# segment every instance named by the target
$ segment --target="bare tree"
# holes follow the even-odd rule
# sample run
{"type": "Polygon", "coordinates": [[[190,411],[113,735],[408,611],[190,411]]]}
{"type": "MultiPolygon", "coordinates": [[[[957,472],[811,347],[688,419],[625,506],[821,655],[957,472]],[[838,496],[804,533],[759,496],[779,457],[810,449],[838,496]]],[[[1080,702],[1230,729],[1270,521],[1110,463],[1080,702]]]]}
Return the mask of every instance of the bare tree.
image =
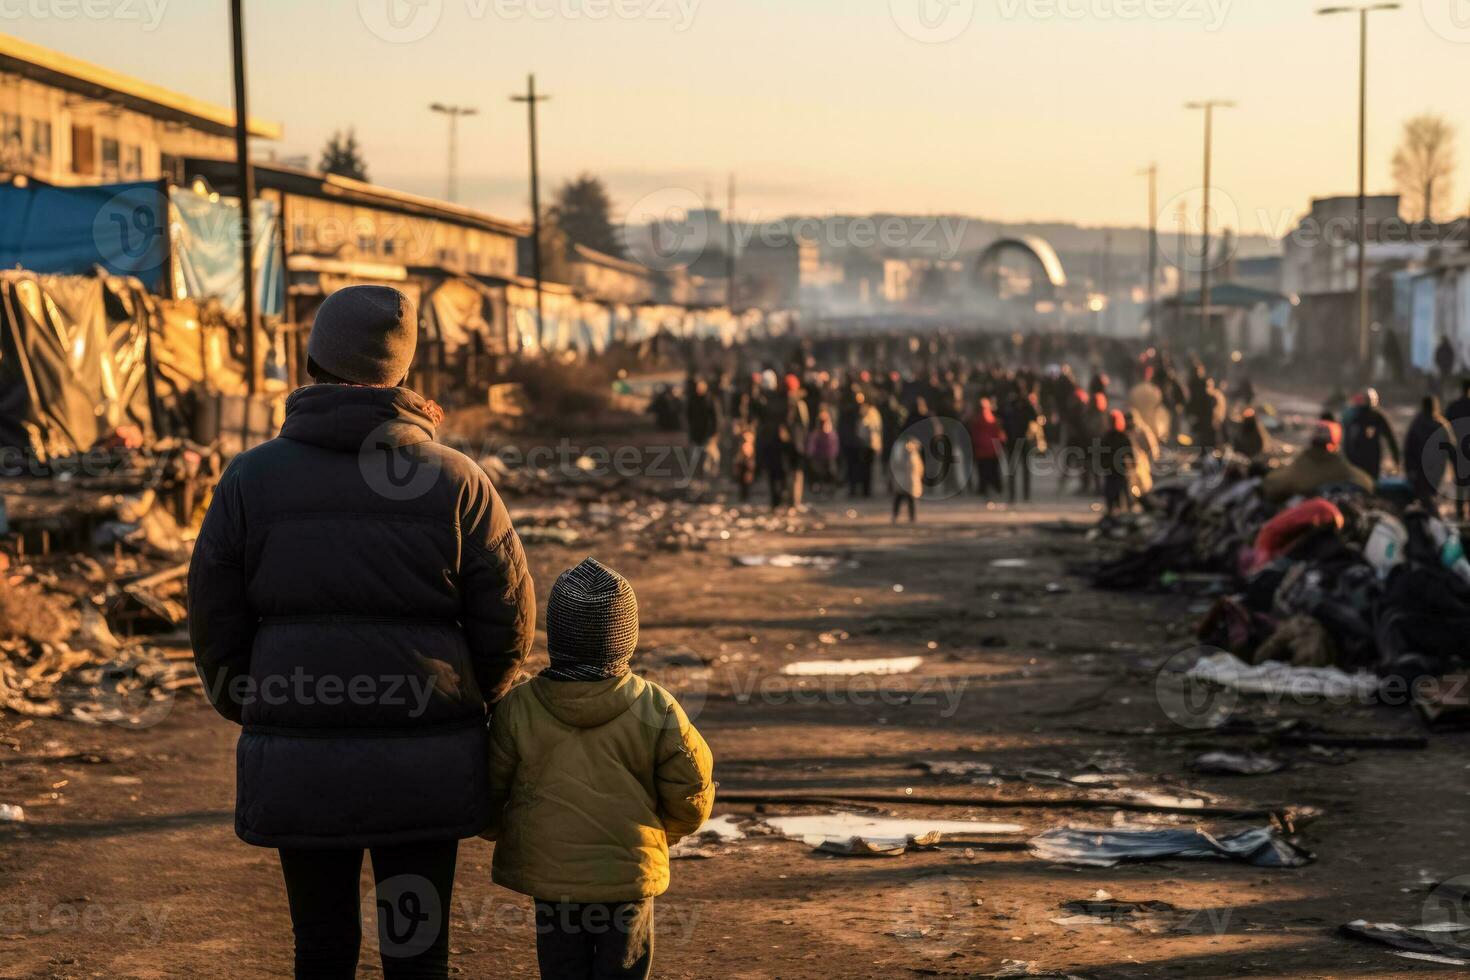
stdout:
{"type": "Polygon", "coordinates": [[[1407,207],[1425,221],[1434,220],[1438,215],[1436,203],[1451,200],[1453,175],[1456,167],[1456,130],[1444,117],[1426,113],[1405,121],[1402,141],[1392,160],[1393,176],[1407,207]]]}

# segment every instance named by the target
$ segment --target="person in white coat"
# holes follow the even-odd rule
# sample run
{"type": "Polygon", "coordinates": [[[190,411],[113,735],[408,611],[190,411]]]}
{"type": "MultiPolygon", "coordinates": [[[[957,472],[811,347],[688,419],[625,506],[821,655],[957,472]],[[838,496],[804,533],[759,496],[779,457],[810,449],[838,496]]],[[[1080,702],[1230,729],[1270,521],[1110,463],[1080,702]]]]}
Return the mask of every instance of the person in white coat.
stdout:
{"type": "Polygon", "coordinates": [[[915,437],[907,436],[896,441],[890,455],[889,461],[894,490],[892,520],[896,524],[901,509],[906,505],[910,523],[916,522],[916,501],[923,496],[924,465],[921,445],[915,437]]]}

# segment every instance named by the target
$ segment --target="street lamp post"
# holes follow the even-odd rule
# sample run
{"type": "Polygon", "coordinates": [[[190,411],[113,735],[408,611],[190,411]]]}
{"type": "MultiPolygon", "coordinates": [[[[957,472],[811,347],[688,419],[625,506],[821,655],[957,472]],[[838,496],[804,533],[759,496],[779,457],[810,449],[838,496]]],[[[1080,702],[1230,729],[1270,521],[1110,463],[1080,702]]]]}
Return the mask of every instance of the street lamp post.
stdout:
{"type": "Polygon", "coordinates": [[[1395,2],[1336,6],[1319,9],[1316,13],[1326,16],[1348,13],[1357,13],[1359,17],[1359,119],[1357,220],[1356,226],[1357,246],[1357,268],[1359,361],[1365,374],[1370,371],[1371,344],[1366,252],[1367,245],[1366,186],[1367,65],[1367,45],[1368,17],[1371,12],[1397,10],[1401,5],[1395,2]]]}
{"type": "Polygon", "coordinates": [[[444,104],[436,102],[430,105],[430,111],[447,115],[449,122],[449,132],[446,197],[449,202],[454,203],[457,199],[457,124],[460,117],[477,115],[478,108],[444,104]]]}
{"type": "Polygon", "coordinates": [[[1152,164],[1145,170],[1140,172],[1139,176],[1148,176],[1148,209],[1149,217],[1148,236],[1148,312],[1151,333],[1158,333],[1157,326],[1154,322],[1156,297],[1158,255],[1157,212],[1157,186],[1158,168],[1157,164],[1152,164]]]}
{"type": "Polygon", "coordinates": [[[1209,338],[1210,316],[1210,238],[1213,117],[1215,108],[1233,108],[1236,104],[1232,101],[1215,99],[1185,104],[1187,109],[1204,111],[1205,124],[1204,135],[1204,165],[1203,188],[1201,285],[1200,289],[1201,321],[1202,326],[1200,343],[1205,344],[1209,338]]]}

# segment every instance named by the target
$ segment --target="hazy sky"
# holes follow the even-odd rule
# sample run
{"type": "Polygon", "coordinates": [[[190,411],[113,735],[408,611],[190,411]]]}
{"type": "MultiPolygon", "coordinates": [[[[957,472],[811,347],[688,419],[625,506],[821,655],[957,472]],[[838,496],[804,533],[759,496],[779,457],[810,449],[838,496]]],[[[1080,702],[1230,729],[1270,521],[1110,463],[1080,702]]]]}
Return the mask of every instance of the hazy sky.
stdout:
{"type": "MultiPolygon", "coordinates": [[[[1318,18],[1303,0],[246,0],[252,113],[285,124],[281,153],[316,155],[331,129],[356,126],[374,181],[436,196],[443,194],[447,124],[425,108],[434,100],[477,106],[482,114],[461,124],[461,200],[510,217],[527,216],[525,110],[507,99],[532,70],[553,100],[542,109],[542,166],[549,184],[584,169],[605,177],[618,205],[713,192],[721,203],[728,170],[739,174],[741,216],[877,211],[962,213],[1005,220],[1053,220],[1140,225],[1146,221],[1145,181],[1135,173],[1154,159],[1161,165],[1161,205],[1201,185],[1202,118],[1182,107],[1187,98],[1229,97],[1240,105],[1217,116],[1215,174],[1227,221],[1247,232],[1281,233],[1312,197],[1355,190],[1357,18],[1318,18]]],[[[229,105],[228,0],[0,0],[0,30],[204,98],[229,105]]],[[[1424,110],[1445,114],[1464,134],[1454,200],[1470,200],[1470,0],[1407,0],[1403,10],[1373,15],[1370,70],[1370,190],[1390,189],[1389,161],[1403,119],[1424,110]]]]}

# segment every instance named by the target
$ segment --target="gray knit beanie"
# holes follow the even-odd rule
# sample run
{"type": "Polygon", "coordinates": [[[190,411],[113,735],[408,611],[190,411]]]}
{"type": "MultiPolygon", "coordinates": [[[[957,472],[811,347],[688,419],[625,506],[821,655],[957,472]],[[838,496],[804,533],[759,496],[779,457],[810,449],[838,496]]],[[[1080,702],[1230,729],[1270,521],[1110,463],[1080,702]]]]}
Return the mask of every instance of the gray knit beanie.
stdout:
{"type": "Polygon", "coordinates": [[[577,566],[562,573],[555,582],[548,600],[546,623],[550,665],[542,674],[552,680],[594,681],[627,674],[630,669],[630,661],[638,642],[639,628],[637,600],[631,585],[623,577],[589,557],[577,566]]]}
{"type": "Polygon", "coordinates": [[[318,310],[310,333],[307,354],[320,368],[343,380],[363,385],[392,386],[400,384],[407,375],[415,353],[417,337],[417,315],[413,305],[403,293],[391,287],[378,285],[353,285],[331,294],[318,310]]]}

